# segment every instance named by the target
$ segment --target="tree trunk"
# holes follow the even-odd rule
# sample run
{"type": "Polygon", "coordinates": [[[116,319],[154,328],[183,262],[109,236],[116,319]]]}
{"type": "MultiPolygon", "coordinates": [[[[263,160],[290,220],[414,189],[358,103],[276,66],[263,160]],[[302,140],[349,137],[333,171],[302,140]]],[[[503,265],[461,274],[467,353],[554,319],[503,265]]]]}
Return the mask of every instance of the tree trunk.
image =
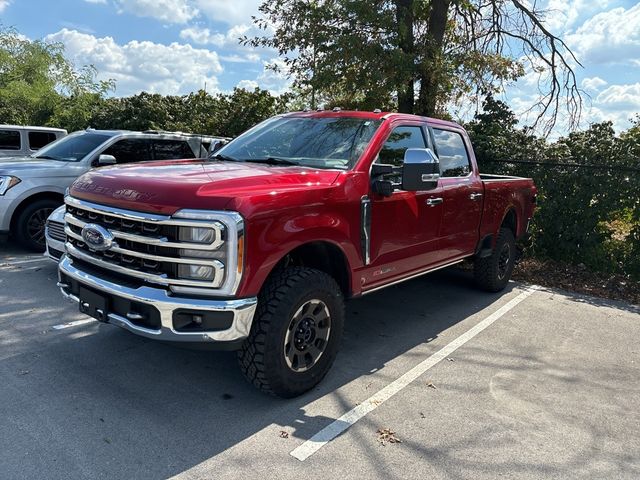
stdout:
{"type": "Polygon", "coordinates": [[[402,113],[413,113],[415,100],[414,83],[414,61],[415,57],[414,40],[414,14],[413,10],[414,6],[414,0],[396,0],[396,17],[398,28],[399,46],[402,51],[411,62],[407,67],[409,71],[408,80],[401,74],[398,89],[398,111],[402,113]]]}
{"type": "Polygon", "coordinates": [[[438,90],[441,72],[441,56],[443,49],[444,37],[446,30],[449,8],[451,0],[432,0],[429,14],[428,29],[428,43],[426,48],[425,57],[420,69],[419,75],[420,83],[419,95],[415,113],[419,115],[430,116],[435,116],[438,97],[438,90]]]}

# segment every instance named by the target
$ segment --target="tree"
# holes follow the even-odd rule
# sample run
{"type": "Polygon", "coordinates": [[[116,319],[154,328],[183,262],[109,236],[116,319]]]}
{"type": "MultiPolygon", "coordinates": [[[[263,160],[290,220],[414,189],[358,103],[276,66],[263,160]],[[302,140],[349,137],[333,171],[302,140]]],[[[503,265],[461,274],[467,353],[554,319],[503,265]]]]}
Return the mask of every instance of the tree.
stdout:
{"type": "Polygon", "coordinates": [[[524,74],[526,66],[549,76],[541,84],[541,96],[537,106],[546,131],[553,127],[563,102],[573,126],[580,115],[581,100],[572,65],[576,60],[566,44],[546,28],[543,22],[544,12],[517,0],[268,0],[259,7],[263,17],[253,19],[265,35],[242,39],[248,45],[275,48],[283,58],[296,86],[310,93],[312,100],[320,94],[343,91],[346,97],[360,98],[367,107],[373,98],[384,104],[395,95],[398,111],[433,116],[442,113],[449,101],[465,97],[495,93],[506,82],[515,80],[524,74]]]}
{"type": "Polygon", "coordinates": [[[64,57],[64,46],[58,43],[48,43],[38,40],[32,41],[18,34],[16,30],[0,26],[0,118],[9,123],[44,125],[57,115],[64,117],[71,117],[63,111],[73,106],[74,116],[81,115],[79,107],[86,104],[89,98],[100,98],[113,87],[113,81],[97,81],[96,70],[89,65],[78,69],[64,57]],[[66,102],[65,99],[80,99],[76,102],[66,102]]]}

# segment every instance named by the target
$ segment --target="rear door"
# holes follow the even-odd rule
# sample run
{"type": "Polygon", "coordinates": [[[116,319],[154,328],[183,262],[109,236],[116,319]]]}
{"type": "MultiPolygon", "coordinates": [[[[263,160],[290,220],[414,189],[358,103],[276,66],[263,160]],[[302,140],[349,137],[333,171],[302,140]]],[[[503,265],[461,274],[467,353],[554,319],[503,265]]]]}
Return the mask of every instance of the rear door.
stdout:
{"type": "MultiPolygon", "coordinates": [[[[365,290],[411,272],[418,271],[436,263],[438,259],[438,233],[442,211],[442,204],[437,201],[430,206],[430,200],[441,198],[441,192],[439,188],[430,191],[420,192],[412,192],[397,190],[389,197],[371,194],[371,220],[370,239],[371,263],[369,268],[365,270],[365,290]]],[[[425,126],[417,123],[404,122],[394,125],[380,152],[376,163],[391,164],[397,167],[402,167],[405,152],[409,148],[426,148],[432,146],[425,126]]],[[[401,173],[396,173],[391,176],[396,183],[401,183],[401,173]]]]}
{"type": "Polygon", "coordinates": [[[440,161],[440,172],[441,176],[439,184],[442,188],[443,208],[439,232],[442,260],[449,260],[466,255],[474,252],[477,244],[483,204],[482,199],[484,188],[478,174],[473,168],[470,158],[470,148],[462,131],[457,129],[437,126],[431,129],[437,154],[440,161]]]}

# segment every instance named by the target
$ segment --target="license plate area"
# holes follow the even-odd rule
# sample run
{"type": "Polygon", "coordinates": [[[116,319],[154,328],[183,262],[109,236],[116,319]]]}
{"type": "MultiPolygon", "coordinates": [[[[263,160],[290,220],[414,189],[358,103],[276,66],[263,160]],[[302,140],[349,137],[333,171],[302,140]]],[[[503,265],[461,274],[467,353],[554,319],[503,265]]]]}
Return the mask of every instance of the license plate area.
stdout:
{"type": "Polygon", "coordinates": [[[107,297],[104,296],[87,289],[80,287],[79,290],[79,308],[80,312],[90,316],[101,322],[108,323],[108,302],[107,297]]]}

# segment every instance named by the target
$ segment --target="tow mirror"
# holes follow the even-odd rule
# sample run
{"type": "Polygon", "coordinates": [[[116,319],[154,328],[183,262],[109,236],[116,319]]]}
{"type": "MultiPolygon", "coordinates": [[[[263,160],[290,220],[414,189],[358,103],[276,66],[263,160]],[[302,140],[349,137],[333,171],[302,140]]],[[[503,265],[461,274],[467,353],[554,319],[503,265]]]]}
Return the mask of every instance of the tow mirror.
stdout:
{"type": "Polygon", "coordinates": [[[422,191],[431,190],[437,187],[439,178],[439,160],[435,154],[431,149],[414,148],[406,149],[402,171],[402,189],[406,191],[422,191]]]}
{"type": "Polygon", "coordinates": [[[97,166],[115,165],[117,162],[116,163],[116,158],[112,155],[104,154],[100,154],[97,161],[97,166]]]}

